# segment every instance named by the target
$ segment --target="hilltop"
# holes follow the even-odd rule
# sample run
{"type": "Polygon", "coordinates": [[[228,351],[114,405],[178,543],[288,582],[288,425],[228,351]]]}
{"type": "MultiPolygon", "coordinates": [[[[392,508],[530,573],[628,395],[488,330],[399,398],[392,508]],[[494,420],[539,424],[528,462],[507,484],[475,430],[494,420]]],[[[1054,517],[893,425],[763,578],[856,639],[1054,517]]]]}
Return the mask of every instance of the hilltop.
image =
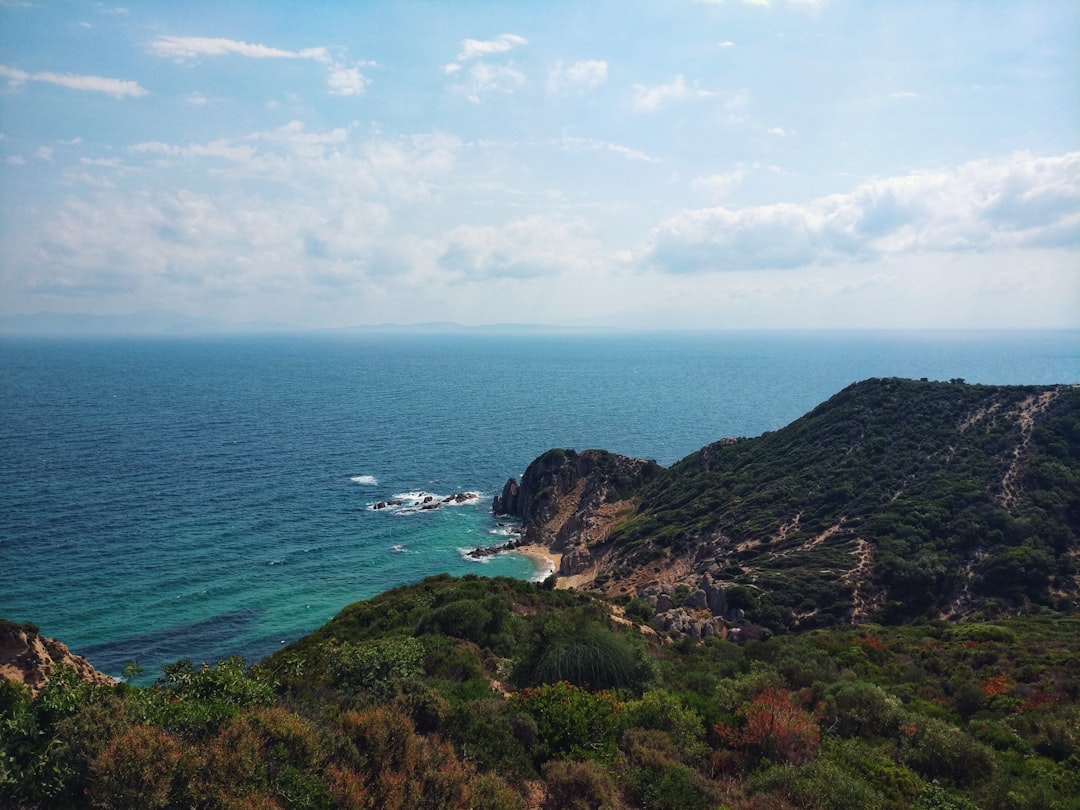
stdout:
{"type": "Polygon", "coordinates": [[[668,468],[602,451],[551,450],[537,459],[495,499],[494,511],[521,519],[525,539],[563,554],[560,575],[570,587],[596,589],[609,597],[645,597],[662,615],[657,622],[698,635],[721,631],[726,622],[749,622],[780,630],[873,620],[883,622],[1004,615],[1040,609],[1066,613],[1077,608],[1080,591],[1080,386],[992,386],[896,379],[873,379],[851,385],[785,428],[754,438],[728,438],[709,445],[668,468]]]}

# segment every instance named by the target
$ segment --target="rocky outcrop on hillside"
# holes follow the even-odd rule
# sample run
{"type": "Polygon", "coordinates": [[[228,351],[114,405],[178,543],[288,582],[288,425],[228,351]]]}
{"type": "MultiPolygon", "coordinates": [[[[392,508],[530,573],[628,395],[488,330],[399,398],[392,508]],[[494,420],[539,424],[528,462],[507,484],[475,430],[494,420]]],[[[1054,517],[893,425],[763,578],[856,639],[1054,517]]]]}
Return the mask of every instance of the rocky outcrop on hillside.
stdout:
{"type": "Polygon", "coordinates": [[[597,450],[576,451],[556,449],[547,452],[532,462],[519,482],[511,478],[493,501],[493,513],[517,518],[522,522],[522,539],[524,543],[542,545],[563,555],[558,574],[568,577],[576,576],[602,563],[597,547],[603,544],[613,526],[634,508],[630,499],[635,491],[660,469],[657,463],[597,450]]]}
{"type": "Polygon", "coordinates": [[[1028,609],[1080,611],[1080,400],[1080,386],[991,386],[894,379],[873,379],[851,385],[788,426],[757,438],[717,440],[669,468],[600,451],[551,450],[531,463],[520,483],[511,479],[494,503],[495,512],[520,518],[525,539],[561,553],[561,586],[598,589],[608,596],[645,598],[657,612],[653,625],[699,637],[724,634],[725,623],[744,621],[779,630],[867,620],[886,622],[1008,614],[1028,609]]]}
{"type": "Polygon", "coordinates": [[[22,683],[29,687],[33,695],[37,694],[55,672],[62,667],[73,669],[81,681],[109,685],[116,683],[113,678],[96,670],[84,657],[73,654],[66,645],[54,639],[41,636],[32,625],[21,625],[0,621],[0,679],[22,683]]]}

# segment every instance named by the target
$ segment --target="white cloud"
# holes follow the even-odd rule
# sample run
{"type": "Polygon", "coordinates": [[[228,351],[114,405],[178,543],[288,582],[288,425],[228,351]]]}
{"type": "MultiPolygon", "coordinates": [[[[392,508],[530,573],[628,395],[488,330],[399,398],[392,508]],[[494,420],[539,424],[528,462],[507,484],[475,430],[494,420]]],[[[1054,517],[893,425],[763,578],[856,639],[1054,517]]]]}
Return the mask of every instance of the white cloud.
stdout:
{"type": "Polygon", "coordinates": [[[457,86],[458,91],[463,93],[471,100],[479,104],[481,95],[495,92],[511,94],[526,83],[526,76],[513,65],[495,65],[484,62],[477,62],[470,66],[466,72],[466,80],[457,86]]]}
{"type": "Polygon", "coordinates": [[[350,66],[333,58],[325,45],[295,50],[291,50],[226,38],[174,36],[161,36],[150,43],[151,52],[158,56],[184,61],[205,57],[215,57],[235,55],[255,59],[291,59],[312,61],[327,67],[327,84],[331,95],[350,96],[363,94],[370,81],[361,73],[360,68],[374,63],[363,61],[350,66]]]}
{"type": "Polygon", "coordinates": [[[502,33],[492,40],[465,39],[462,43],[462,50],[457,56],[457,62],[464,62],[477,57],[506,52],[517,46],[527,44],[528,40],[521,36],[510,33],[502,33]]]}
{"type": "Polygon", "coordinates": [[[630,160],[659,163],[659,159],[643,152],[623,145],[590,139],[573,137],[564,137],[558,142],[563,150],[572,152],[591,151],[609,151],[630,160]]]}
{"type": "Polygon", "coordinates": [[[847,259],[865,259],[925,252],[976,252],[1022,248],[1080,248],[1080,151],[1059,156],[1039,157],[1023,152],[1005,158],[972,162],[951,170],[930,171],[866,182],[848,193],[823,197],[804,204],[783,203],[738,209],[718,207],[685,211],[666,220],[655,229],[643,256],[645,264],[672,273],[798,267],[847,259]]]}
{"type": "Polygon", "coordinates": [[[190,94],[186,99],[187,103],[197,106],[202,106],[207,102],[207,98],[197,91],[190,94]]]}
{"type": "Polygon", "coordinates": [[[134,81],[124,80],[88,75],[62,74],[49,71],[31,73],[0,64],[0,77],[7,78],[12,86],[18,86],[29,81],[39,81],[81,91],[105,93],[119,99],[126,97],[137,97],[147,95],[147,91],[134,81]]]}
{"type": "Polygon", "coordinates": [[[214,157],[234,161],[244,161],[249,159],[253,156],[255,151],[252,146],[244,144],[237,144],[226,139],[219,139],[210,143],[204,144],[193,144],[183,147],[157,142],[145,142],[133,145],[130,149],[132,152],[157,154],[173,157],[214,157]]]}
{"type": "Polygon", "coordinates": [[[315,298],[362,280],[410,273],[413,259],[435,268],[439,249],[425,233],[414,230],[419,205],[439,204],[437,184],[453,169],[462,144],[453,136],[434,134],[351,141],[348,129],[308,130],[297,120],[277,129],[252,133],[244,138],[185,144],[149,141],[129,146],[130,164],[111,156],[82,158],[83,167],[113,169],[144,176],[159,173],[171,181],[134,188],[91,174],[71,174],[67,179],[93,189],[68,196],[58,209],[25,229],[6,257],[4,281],[14,289],[45,295],[79,296],[105,291],[132,294],[144,288],[178,299],[188,295],[203,300],[290,295],[315,298]],[[214,175],[213,191],[187,188],[168,173],[167,163],[190,161],[180,178],[214,175]],[[6,269],[17,266],[33,268],[24,274],[6,269]]]}
{"type": "MultiPolygon", "coordinates": [[[[452,88],[479,105],[483,94],[493,92],[512,93],[526,82],[526,77],[513,63],[497,64],[481,61],[473,64],[464,74],[463,78],[452,88]]],[[[444,66],[443,71],[449,76],[459,76],[465,68],[464,63],[480,57],[506,53],[516,47],[528,43],[525,38],[515,34],[504,33],[491,40],[464,39],[456,61],[444,66]]]]}
{"type": "Polygon", "coordinates": [[[299,59],[311,60],[324,64],[330,64],[332,60],[327,49],[321,46],[292,51],[259,44],[224,38],[174,36],[160,36],[150,44],[151,51],[158,56],[183,60],[206,56],[238,55],[255,59],[270,58],[299,59]]]}
{"type": "Polygon", "coordinates": [[[25,158],[20,155],[10,155],[5,158],[5,163],[12,165],[21,165],[25,164],[25,158]]]}
{"type": "Polygon", "coordinates": [[[445,234],[443,247],[438,259],[439,266],[469,281],[488,278],[506,278],[523,279],[556,274],[568,271],[582,271],[598,253],[598,246],[580,223],[544,216],[531,216],[510,221],[500,226],[459,226],[445,234]]]}
{"type": "Polygon", "coordinates": [[[547,84],[548,92],[553,94],[574,93],[582,93],[596,88],[606,82],[608,75],[608,65],[606,61],[598,60],[584,60],[565,65],[560,61],[554,64],[549,71],[547,84]]]}
{"type": "Polygon", "coordinates": [[[79,159],[81,164],[89,166],[95,166],[113,168],[118,168],[123,164],[119,158],[93,158],[83,157],[79,159]]]}
{"type": "Polygon", "coordinates": [[[749,176],[759,168],[759,164],[740,164],[733,170],[727,173],[717,174],[695,178],[691,184],[692,188],[716,198],[722,198],[726,197],[749,176]]]}
{"type": "Polygon", "coordinates": [[[717,93],[700,89],[696,84],[692,86],[688,85],[682,75],[678,75],[668,84],[651,86],[641,85],[634,85],[634,108],[641,112],[654,112],[670,102],[675,102],[712,97],[717,93]]]}
{"type": "Polygon", "coordinates": [[[42,160],[51,162],[53,159],[54,151],[53,147],[45,146],[39,146],[36,151],[36,157],[42,160]]]}
{"type": "Polygon", "coordinates": [[[336,66],[330,69],[327,79],[331,94],[347,96],[363,94],[369,81],[363,76],[358,68],[349,68],[342,66],[336,66]]]}

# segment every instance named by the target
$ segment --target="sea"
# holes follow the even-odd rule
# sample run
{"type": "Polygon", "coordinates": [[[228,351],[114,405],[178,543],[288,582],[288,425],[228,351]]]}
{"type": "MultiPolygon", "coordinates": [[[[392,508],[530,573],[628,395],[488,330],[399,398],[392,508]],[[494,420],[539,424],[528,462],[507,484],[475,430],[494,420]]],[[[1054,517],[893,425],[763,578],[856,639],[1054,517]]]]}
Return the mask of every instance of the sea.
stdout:
{"type": "Polygon", "coordinates": [[[253,662],[322,625],[350,603],[438,573],[539,578],[548,573],[534,560],[511,552],[474,560],[467,551],[505,542],[511,528],[491,514],[491,497],[547,448],[597,448],[671,464],[716,439],[776,431],[856,380],[889,376],[995,384],[1080,383],[1080,332],[674,332],[662,333],[465,330],[442,333],[371,330],[344,333],[198,337],[0,338],[0,618],[35,624],[111,675],[135,660],[151,681],[163,665],[182,659],[210,663],[235,654],[253,662]],[[470,493],[462,502],[421,509],[450,496],[470,493]]]}

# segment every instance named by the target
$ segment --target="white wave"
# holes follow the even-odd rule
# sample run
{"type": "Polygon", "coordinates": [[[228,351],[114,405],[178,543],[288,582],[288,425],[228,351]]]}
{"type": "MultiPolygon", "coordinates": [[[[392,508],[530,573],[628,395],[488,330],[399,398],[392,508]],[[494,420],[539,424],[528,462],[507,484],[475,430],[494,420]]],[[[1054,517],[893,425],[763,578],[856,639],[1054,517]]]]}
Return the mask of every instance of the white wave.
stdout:
{"type": "Polygon", "coordinates": [[[466,561],[481,564],[488,564],[495,555],[471,556],[470,552],[474,550],[473,548],[467,548],[459,547],[457,550],[462,559],[466,561]]]}
{"type": "Polygon", "coordinates": [[[549,560],[540,561],[536,556],[529,555],[532,560],[536,563],[536,569],[533,575],[529,579],[533,582],[543,582],[551,575],[555,573],[555,566],[553,561],[549,560]]]}
{"type": "Polygon", "coordinates": [[[358,475],[349,478],[349,480],[360,485],[371,486],[377,485],[378,481],[376,477],[372,475],[358,475]]]}
{"type": "Polygon", "coordinates": [[[394,494],[388,500],[369,503],[367,507],[369,511],[384,511],[396,514],[411,514],[448,507],[474,505],[478,504],[483,496],[479,491],[470,491],[448,495],[441,495],[425,491],[413,491],[394,494]]]}

